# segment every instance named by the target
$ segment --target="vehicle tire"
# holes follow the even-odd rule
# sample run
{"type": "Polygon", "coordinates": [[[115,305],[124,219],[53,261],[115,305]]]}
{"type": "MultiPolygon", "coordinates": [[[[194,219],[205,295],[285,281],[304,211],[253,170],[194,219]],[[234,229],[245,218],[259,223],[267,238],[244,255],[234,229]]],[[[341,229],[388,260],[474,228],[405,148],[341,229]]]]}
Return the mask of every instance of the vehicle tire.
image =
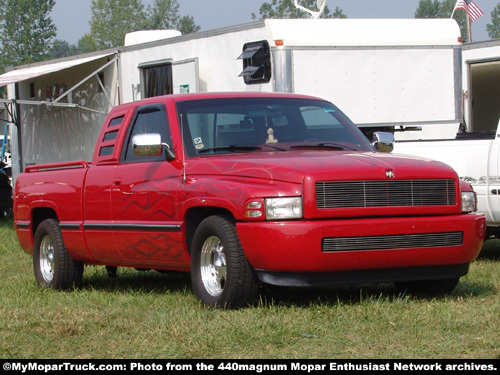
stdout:
{"type": "Polygon", "coordinates": [[[195,232],[191,252],[191,276],[193,288],[196,295],[204,305],[211,307],[228,308],[237,308],[252,304],[257,294],[258,280],[242,249],[234,224],[229,216],[210,216],[202,221],[195,232]]]}
{"type": "Polygon", "coordinates": [[[420,294],[428,294],[433,295],[448,294],[452,292],[458,284],[459,278],[453,278],[449,279],[427,280],[416,281],[398,282],[395,283],[396,287],[401,293],[420,294]]]}
{"type": "Polygon", "coordinates": [[[35,277],[38,285],[43,288],[58,289],[66,290],[73,288],[79,288],[82,286],[83,272],[83,263],[72,259],[65,247],[59,225],[58,221],[54,219],[45,219],[38,227],[35,234],[34,241],[33,261],[35,277]]]}

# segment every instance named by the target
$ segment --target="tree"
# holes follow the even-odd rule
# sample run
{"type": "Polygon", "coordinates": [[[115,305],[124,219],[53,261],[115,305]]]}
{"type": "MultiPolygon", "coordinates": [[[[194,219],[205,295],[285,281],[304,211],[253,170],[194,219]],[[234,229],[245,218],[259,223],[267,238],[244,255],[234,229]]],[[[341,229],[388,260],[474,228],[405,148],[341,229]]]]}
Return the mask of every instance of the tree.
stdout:
{"type": "Polygon", "coordinates": [[[193,18],[188,16],[180,17],[179,12],[179,6],[176,0],[156,0],[153,7],[150,6],[145,10],[141,0],[92,0],[92,16],[90,21],[91,29],[90,33],[83,36],[78,43],[78,47],[88,51],[95,51],[119,46],[123,45],[124,38],[127,33],[140,30],[155,29],[176,29],[184,33],[194,32],[199,30],[199,26],[196,25],[193,18]]]}
{"type": "Polygon", "coordinates": [[[186,34],[196,32],[200,30],[200,26],[196,24],[193,17],[191,16],[183,16],[179,21],[178,23],[177,30],[182,32],[182,34],[186,34]]]}
{"type": "Polygon", "coordinates": [[[55,0],[3,0],[0,4],[0,28],[2,31],[0,34],[0,43],[2,46],[2,54],[0,57],[0,62],[1,66],[11,66],[41,61],[46,58],[51,42],[56,35],[56,27],[53,23],[49,15],[55,3],[55,0]]]}
{"type": "MultiPolygon", "coordinates": [[[[435,0],[420,0],[417,10],[415,12],[415,18],[450,18],[457,0],[445,0],[441,1],[435,0]]],[[[466,17],[465,12],[460,11],[456,11],[453,18],[456,20],[460,28],[462,36],[462,40],[467,40],[467,32],[466,17]]]]}
{"type": "Polygon", "coordinates": [[[48,51],[46,58],[50,60],[50,59],[54,59],[71,56],[81,53],[81,52],[76,45],[70,45],[67,41],[56,39],[52,43],[52,45],[48,51]]]}
{"type": "Polygon", "coordinates": [[[491,17],[492,23],[487,25],[487,30],[488,34],[491,39],[500,38],[500,3],[498,3],[491,13],[491,17]]]}
{"type": "Polygon", "coordinates": [[[195,32],[200,30],[199,26],[195,24],[193,17],[187,16],[180,18],[179,13],[179,6],[176,0],[155,0],[154,7],[148,6],[147,12],[148,16],[147,27],[150,29],[175,29],[185,34],[195,32]]]}
{"type": "MultiPolygon", "coordinates": [[[[260,19],[289,18],[310,18],[310,14],[295,7],[293,0],[272,0],[271,2],[263,3],[259,9],[260,19]]],[[[329,8],[325,6],[323,14],[319,17],[324,18],[348,18],[338,6],[335,9],[332,13],[329,8]]],[[[316,0],[301,0],[300,5],[311,10],[317,10],[316,4],[316,0]]],[[[252,13],[252,19],[257,19],[256,15],[252,13]]]]}
{"type": "Polygon", "coordinates": [[[143,29],[145,28],[146,20],[144,10],[144,6],[140,0],[92,0],[92,14],[90,22],[91,29],[90,34],[84,35],[82,44],[86,49],[91,51],[106,49],[122,45],[126,33],[143,29]]]}

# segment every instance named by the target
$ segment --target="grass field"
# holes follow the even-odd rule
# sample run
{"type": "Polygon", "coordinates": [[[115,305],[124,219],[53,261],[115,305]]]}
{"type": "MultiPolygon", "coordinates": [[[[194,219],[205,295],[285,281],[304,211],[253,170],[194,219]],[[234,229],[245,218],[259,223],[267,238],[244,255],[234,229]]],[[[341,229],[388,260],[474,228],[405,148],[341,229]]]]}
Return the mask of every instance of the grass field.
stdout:
{"type": "Polygon", "coordinates": [[[264,292],[258,306],[232,311],[225,311],[202,308],[191,291],[189,274],[161,274],[154,271],[142,272],[120,268],[117,279],[109,279],[103,267],[85,267],[83,289],[69,292],[42,290],[36,286],[31,257],[23,252],[18,245],[11,220],[1,219],[0,224],[0,357],[5,359],[16,358],[42,359],[151,358],[206,358],[230,359],[255,358],[404,359],[423,358],[500,359],[500,241],[488,240],[479,257],[451,295],[439,298],[428,298],[397,294],[392,284],[383,284],[311,289],[269,289],[264,292]]]}

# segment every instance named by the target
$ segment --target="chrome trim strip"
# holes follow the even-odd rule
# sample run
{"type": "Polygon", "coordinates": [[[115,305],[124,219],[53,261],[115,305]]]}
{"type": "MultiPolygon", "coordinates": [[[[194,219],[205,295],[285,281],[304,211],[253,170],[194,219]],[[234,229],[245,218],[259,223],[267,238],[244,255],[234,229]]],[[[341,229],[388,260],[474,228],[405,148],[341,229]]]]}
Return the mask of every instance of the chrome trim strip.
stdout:
{"type": "Polygon", "coordinates": [[[62,230],[80,230],[80,224],[74,224],[60,223],[59,225],[62,230]]]}
{"type": "Polygon", "coordinates": [[[181,230],[181,224],[118,224],[114,223],[110,224],[102,223],[88,223],[83,225],[85,230],[105,230],[128,231],[126,230],[135,231],[164,231],[175,232],[181,230]]]}
{"type": "Polygon", "coordinates": [[[25,221],[16,221],[15,224],[17,228],[22,229],[29,229],[30,225],[30,223],[29,221],[23,222],[25,221]]]}

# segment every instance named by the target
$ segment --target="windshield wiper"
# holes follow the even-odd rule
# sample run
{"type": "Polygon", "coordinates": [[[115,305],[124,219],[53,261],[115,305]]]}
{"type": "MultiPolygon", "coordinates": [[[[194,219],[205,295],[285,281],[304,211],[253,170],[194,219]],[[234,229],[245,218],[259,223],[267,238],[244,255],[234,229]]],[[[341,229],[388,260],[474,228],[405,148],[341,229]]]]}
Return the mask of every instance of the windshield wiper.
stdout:
{"type": "Polygon", "coordinates": [[[264,146],[264,144],[261,146],[267,147],[280,151],[286,151],[288,150],[283,148],[272,144],[265,144],[264,146]]]}
{"type": "Polygon", "coordinates": [[[321,143],[309,144],[311,143],[294,145],[290,146],[291,150],[293,148],[325,148],[341,150],[348,150],[357,151],[357,149],[347,146],[332,142],[319,142],[321,143]]]}
{"type": "Polygon", "coordinates": [[[252,145],[240,145],[234,144],[232,145],[215,147],[198,150],[199,153],[203,153],[211,151],[231,151],[250,150],[257,150],[262,148],[260,146],[252,145]]]}

